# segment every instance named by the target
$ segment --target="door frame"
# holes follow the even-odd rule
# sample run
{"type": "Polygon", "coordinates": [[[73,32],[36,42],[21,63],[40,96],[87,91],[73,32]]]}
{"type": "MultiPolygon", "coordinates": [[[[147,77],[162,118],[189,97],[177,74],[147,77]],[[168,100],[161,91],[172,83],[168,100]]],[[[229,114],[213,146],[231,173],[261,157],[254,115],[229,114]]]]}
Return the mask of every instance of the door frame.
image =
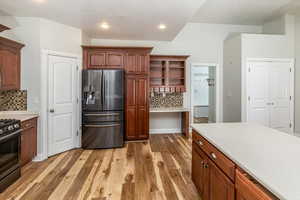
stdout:
{"type": "Polygon", "coordinates": [[[246,84],[245,93],[246,95],[244,99],[246,99],[246,101],[242,107],[245,106],[245,114],[242,113],[242,116],[246,116],[246,119],[244,120],[248,121],[248,117],[249,113],[248,110],[250,109],[249,102],[248,98],[250,94],[249,93],[250,82],[249,79],[249,70],[248,70],[253,62],[279,62],[286,63],[290,65],[291,72],[290,75],[290,94],[291,98],[290,111],[291,131],[292,134],[296,134],[294,132],[295,125],[294,118],[294,114],[295,94],[294,88],[295,80],[295,59],[277,58],[247,58],[246,61],[246,65],[247,69],[245,70],[246,72],[246,84]]]}
{"type": "Polygon", "coordinates": [[[74,146],[76,148],[81,148],[81,129],[80,125],[81,117],[81,78],[82,60],[82,56],[74,54],[67,53],[43,49],[41,51],[41,86],[40,90],[41,108],[40,113],[39,140],[38,138],[39,144],[39,152],[35,160],[38,161],[44,160],[48,158],[48,149],[49,143],[48,145],[49,139],[48,141],[49,136],[48,129],[48,110],[49,112],[48,104],[49,78],[48,80],[49,75],[48,70],[48,60],[49,56],[57,56],[76,59],[77,66],[76,79],[75,81],[77,90],[76,91],[77,104],[76,109],[76,129],[78,134],[75,135],[75,139],[74,146]]]}
{"type": "Polygon", "coordinates": [[[194,89],[192,82],[193,84],[193,68],[198,66],[199,67],[215,67],[216,71],[215,90],[216,90],[215,103],[216,104],[215,107],[216,123],[222,121],[221,116],[221,108],[222,110],[221,103],[221,97],[222,97],[220,88],[221,84],[220,82],[221,80],[221,71],[219,67],[219,64],[215,63],[193,63],[191,64],[190,73],[190,112],[191,110],[190,115],[191,123],[193,123],[193,113],[194,115],[193,106],[193,87],[194,89]]]}

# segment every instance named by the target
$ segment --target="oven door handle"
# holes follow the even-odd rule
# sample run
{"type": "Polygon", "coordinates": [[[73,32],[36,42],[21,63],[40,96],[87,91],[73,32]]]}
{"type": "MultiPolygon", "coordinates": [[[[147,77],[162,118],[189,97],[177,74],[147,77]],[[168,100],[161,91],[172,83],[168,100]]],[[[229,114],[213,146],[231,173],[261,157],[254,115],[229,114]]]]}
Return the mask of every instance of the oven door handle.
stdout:
{"type": "Polygon", "coordinates": [[[18,130],[15,132],[11,134],[0,138],[0,143],[5,140],[12,138],[18,135],[22,130],[21,128],[20,130],[18,130]]]}

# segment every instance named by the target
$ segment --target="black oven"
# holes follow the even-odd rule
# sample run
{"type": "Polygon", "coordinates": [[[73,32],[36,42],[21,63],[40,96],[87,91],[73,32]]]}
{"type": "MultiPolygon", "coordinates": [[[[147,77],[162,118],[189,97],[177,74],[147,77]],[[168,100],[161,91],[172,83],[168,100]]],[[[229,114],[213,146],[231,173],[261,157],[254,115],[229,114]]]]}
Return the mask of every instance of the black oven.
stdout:
{"type": "Polygon", "coordinates": [[[14,131],[7,135],[0,137],[0,193],[17,179],[20,177],[20,151],[21,129],[19,129],[14,131]]]}

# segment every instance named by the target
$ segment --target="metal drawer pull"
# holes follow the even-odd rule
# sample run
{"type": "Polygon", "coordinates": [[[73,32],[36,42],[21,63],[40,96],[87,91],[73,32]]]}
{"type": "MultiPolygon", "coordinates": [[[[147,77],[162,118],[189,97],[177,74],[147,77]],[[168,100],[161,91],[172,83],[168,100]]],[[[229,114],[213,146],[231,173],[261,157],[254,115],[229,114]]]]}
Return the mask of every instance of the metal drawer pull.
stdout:
{"type": "Polygon", "coordinates": [[[203,143],[200,141],[198,141],[198,144],[201,146],[203,146],[203,143]]]}
{"type": "Polygon", "coordinates": [[[121,114],[117,113],[114,113],[110,114],[83,114],[86,116],[118,116],[121,114]]]}
{"type": "Polygon", "coordinates": [[[113,127],[120,126],[120,124],[115,124],[111,125],[84,125],[85,127],[98,128],[102,128],[113,127]]]}
{"type": "Polygon", "coordinates": [[[217,155],[216,157],[215,153],[211,153],[211,157],[214,159],[217,159],[217,155]]]}

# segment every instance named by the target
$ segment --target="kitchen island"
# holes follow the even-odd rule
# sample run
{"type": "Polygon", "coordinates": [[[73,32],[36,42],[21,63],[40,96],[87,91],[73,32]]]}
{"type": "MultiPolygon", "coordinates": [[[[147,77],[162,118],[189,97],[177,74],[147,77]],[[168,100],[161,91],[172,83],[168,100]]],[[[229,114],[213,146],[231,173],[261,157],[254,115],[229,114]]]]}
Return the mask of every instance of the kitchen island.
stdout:
{"type": "Polygon", "coordinates": [[[300,161],[299,157],[300,153],[300,138],[272,129],[255,124],[245,123],[220,123],[218,124],[193,124],[193,145],[192,176],[193,180],[199,192],[203,199],[215,200],[222,199],[231,200],[235,199],[240,200],[266,200],[277,199],[296,200],[300,199],[300,161]]]}

